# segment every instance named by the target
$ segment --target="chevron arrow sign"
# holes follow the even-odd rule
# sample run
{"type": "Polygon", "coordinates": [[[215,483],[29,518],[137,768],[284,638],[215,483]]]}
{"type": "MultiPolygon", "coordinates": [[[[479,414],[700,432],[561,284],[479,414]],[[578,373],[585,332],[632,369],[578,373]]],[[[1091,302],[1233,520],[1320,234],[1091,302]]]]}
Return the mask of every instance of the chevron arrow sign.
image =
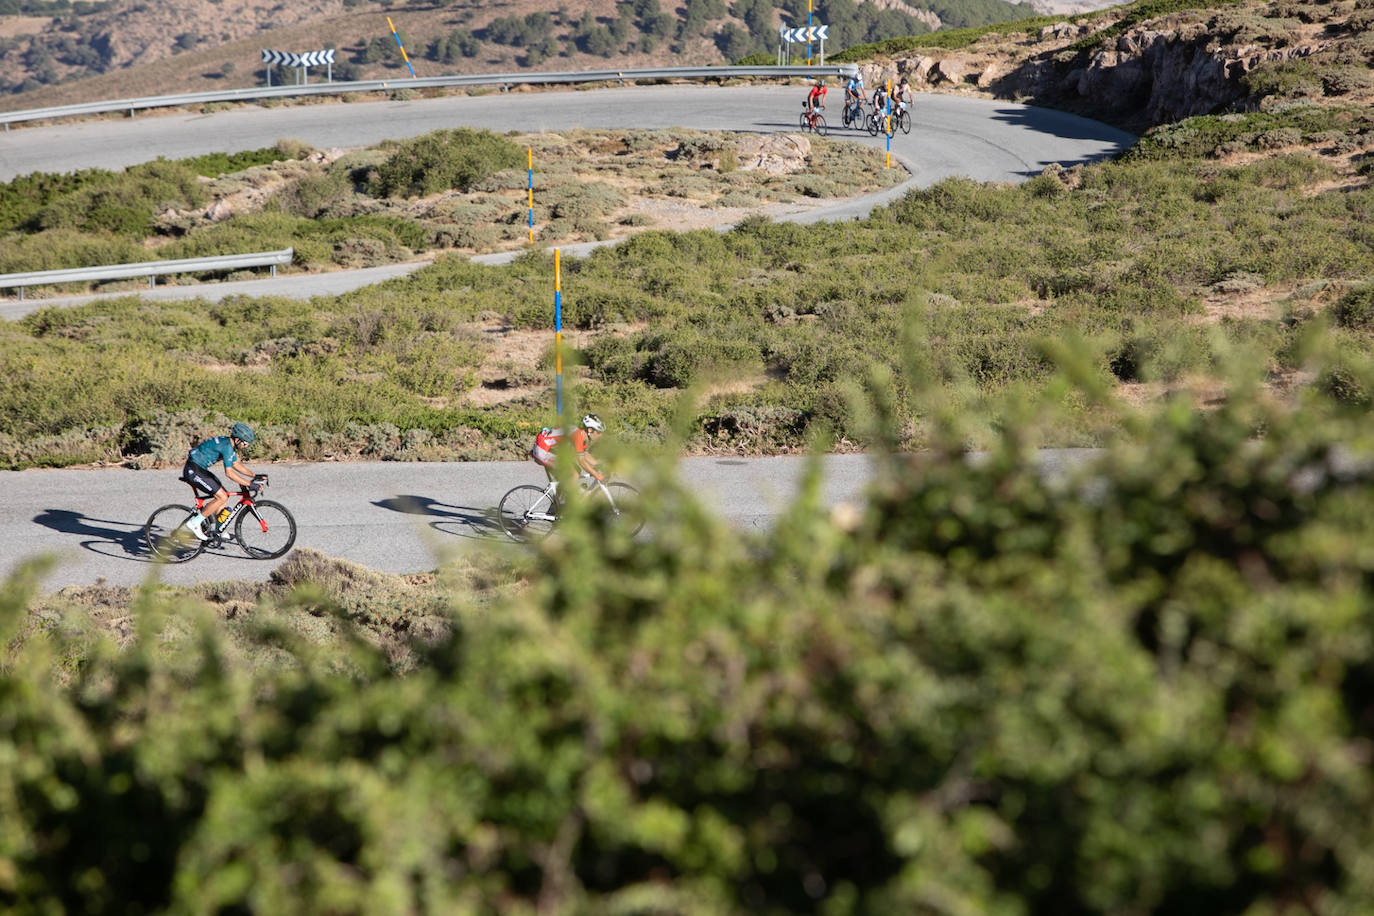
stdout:
{"type": "Polygon", "coordinates": [[[813,33],[812,40],[821,41],[827,40],[828,34],[828,25],[822,25],[817,27],[812,28],[811,31],[813,33]]]}
{"type": "Polygon", "coordinates": [[[289,67],[306,67],[319,66],[333,63],[335,59],[335,50],[331,49],[301,53],[286,52],[262,49],[262,63],[285,65],[289,67]]]}

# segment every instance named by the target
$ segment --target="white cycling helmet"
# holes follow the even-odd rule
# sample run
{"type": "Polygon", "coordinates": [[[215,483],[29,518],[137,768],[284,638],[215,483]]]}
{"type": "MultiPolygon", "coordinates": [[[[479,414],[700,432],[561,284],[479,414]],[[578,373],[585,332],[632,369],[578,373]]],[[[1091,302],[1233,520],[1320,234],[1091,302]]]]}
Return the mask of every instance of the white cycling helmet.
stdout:
{"type": "Polygon", "coordinates": [[[596,414],[587,414],[582,419],[581,424],[584,429],[596,431],[600,432],[604,432],[605,426],[602,420],[596,414]]]}

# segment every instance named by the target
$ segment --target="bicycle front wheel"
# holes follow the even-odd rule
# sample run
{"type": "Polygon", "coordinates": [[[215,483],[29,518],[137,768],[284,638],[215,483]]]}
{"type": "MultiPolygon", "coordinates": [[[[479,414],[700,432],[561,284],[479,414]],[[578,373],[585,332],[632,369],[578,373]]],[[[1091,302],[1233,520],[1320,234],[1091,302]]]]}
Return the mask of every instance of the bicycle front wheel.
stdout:
{"type": "Polygon", "coordinates": [[[162,561],[170,563],[181,563],[193,559],[204,550],[205,544],[183,525],[196,513],[191,507],[172,504],[163,506],[152,513],[144,526],[144,540],[151,554],[162,561]]]}
{"type": "Polygon", "coordinates": [[[880,129],[880,123],[877,115],[870,114],[867,120],[866,128],[871,136],[877,136],[880,129]]]}
{"type": "Polygon", "coordinates": [[[900,129],[905,136],[910,134],[912,125],[910,112],[907,110],[903,110],[900,115],[900,129]]]}
{"type": "Polygon", "coordinates": [[[823,115],[817,114],[815,117],[814,128],[815,132],[821,136],[826,136],[828,128],[825,119],[823,115]]]}
{"type": "Polygon", "coordinates": [[[522,485],[514,488],[504,495],[498,507],[498,514],[501,527],[508,537],[519,542],[527,542],[541,539],[550,533],[555,523],[556,506],[546,489],[532,485],[522,485]]]}
{"type": "Polygon", "coordinates": [[[616,481],[605,484],[614,514],[614,523],[623,528],[632,536],[636,534],[643,528],[645,520],[639,491],[632,485],[616,481]]]}
{"type": "Polygon", "coordinates": [[[270,500],[259,500],[239,513],[235,526],[235,538],[250,557],[257,559],[271,559],[282,556],[291,548],[296,538],[297,528],[294,518],[284,506],[270,500]]]}

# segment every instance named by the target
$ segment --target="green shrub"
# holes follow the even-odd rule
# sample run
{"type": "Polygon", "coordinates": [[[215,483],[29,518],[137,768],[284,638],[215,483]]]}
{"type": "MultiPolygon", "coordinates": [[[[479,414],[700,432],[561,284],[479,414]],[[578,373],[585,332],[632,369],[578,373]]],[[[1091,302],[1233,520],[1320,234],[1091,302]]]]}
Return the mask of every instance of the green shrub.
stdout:
{"type": "Polygon", "coordinates": [[[127,169],[122,174],[91,183],[51,201],[37,213],[34,220],[38,229],[72,229],[90,232],[104,232],[142,238],[150,233],[155,216],[165,208],[187,209],[204,205],[204,193],[197,181],[195,172],[181,163],[158,160],[127,169]]]}
{"type": "Polygon", "coordinates": [[[1256,98],[1262,98],[1272,96],[1291,99],[1322,96],[1323,92],[1321,76],[1314,61],[1304,58],[1254,68],[1242,77],[1241,84],[1248,94],[1256,98]]]}
{"type": "Polygon", "coordinates": [[[346,172],[331,169],[323,173],[308,175],[298,179],[276,195],[275,202],[291,215],[314,218],[328,213],[353,196],[353,184],[346,172]]]}
{"type": "Polygon", "coordinates": [[[519,167],[524,161],[524,151],[512,141],[485,130],[460,128],[452,130],[441,130],[402,142],[391,156],[378,166],[368,191],[377,197],[409,197],[430,195],[449,189],[468,191],[479,181],[499,171],[519,167]]]}
{"type": "Polygon", "coordinates": [[[1363,284],[1346,292],[1333,307],[1332,314],[1337,324],[1343,327],[1367,331],[1374,330],[1374,285],[1363,284]]]}

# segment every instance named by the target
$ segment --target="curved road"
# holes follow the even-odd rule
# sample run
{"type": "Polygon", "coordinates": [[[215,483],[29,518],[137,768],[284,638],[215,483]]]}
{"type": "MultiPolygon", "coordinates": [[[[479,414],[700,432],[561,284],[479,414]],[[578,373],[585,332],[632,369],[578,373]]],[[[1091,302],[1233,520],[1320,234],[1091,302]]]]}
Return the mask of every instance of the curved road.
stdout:
{"type": "MultiPolygon", "coordinates": [[[[462,125],[503,130],[559,130],[577,127],[689,127],[767,132],[794,131],[803,90],[797,87],[757,86],[734,87],[667,86],[581,91],[497,94],[396,102],[310,104],[266,109],[250,108],[204,115],[175,114],[22,129],[0,134],[0,181],[35,171],[66,171],[89,167],[121,168],[159,155],[171,158],[257,148],[291,137],[321,148],[356,146],[462,125]]],[[[297,544],[383,570],[405,573],[432,568],[444,551],[501,539],[493,527],[492,508],[510,485],[538,481],[538,471],[528,463],[416,464],[373,463],[286,465],[273,468],[272,497],[293,508],[301,528],[297,544]]],[[[112,470],[0,472],[0,579],[25,557],[53,552],[60,560],[44,587],[91,583],[134,584],[152,575],[175,584],[232,579],[265,580],[275,564],[249,560],[230,549],[175,568],[150,564],[138,533],[150,510],[167,502],[183,502],[187,491],[173,471],[143,472],[112,470]]],[[[891,150],[914,174],[908,186],[796,216],[806,221],[858,217],[909,188],[959,174],[981,181],[1021,181],[1053,162],[1069,165],[1099,159],[1126,148],[1134,138],[1109,126],[1047,109],[952,96],[922,95],[915,98],[913,134],[893,137],[891,150]]],[[[687,459],[681,466],[684,481],[736,525],[757,525],[775,516],[794,488],[803,463],[799,458],[748,460],[687,459]]],[[[339,291],[379,279],[375,270],[220,285],[255,294],[311,295],[339,291]]],[[[827,504],[853,499],[870,475],[864,456],[830,456],[825,459],[827,504]]],[[[830,135],[883,145],[885,138],[835,128],[830,135]]],[[[1052,465],[1073,459],[1071,453],[1046,455],[1052,465]]],[[[207,295],[207,286],[180,288],[181,294],[207,295]]],[[[414,264],[376,270],[403,272],[414,264]]],[[[0,305],[0,318],[17,316],[0,305]]]]}

